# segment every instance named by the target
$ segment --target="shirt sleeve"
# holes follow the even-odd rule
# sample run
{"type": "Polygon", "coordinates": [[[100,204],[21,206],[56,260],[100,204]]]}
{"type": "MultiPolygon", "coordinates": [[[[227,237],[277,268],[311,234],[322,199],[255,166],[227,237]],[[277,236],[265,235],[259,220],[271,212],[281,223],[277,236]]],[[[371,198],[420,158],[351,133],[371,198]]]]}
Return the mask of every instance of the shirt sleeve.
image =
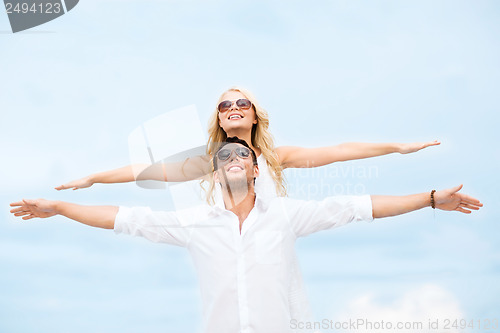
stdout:
{"type": "Polygon", "coordinates": [[[302,237],[318,231],[339,227],[354,221],[365,221],[369,222],[373,221],[371,196],[366,195],[364,196],[339,196],[329,197],[321,201],[307,201],[288,199],[284,198],[283,207],[289,219],[291,226],[297,237],[302,237]]]}
{"type": "Polygon", "coordinates": [[[115,219],[114,228],[115,233],[120,233],[143,237],[154,242],[166,243],[178,246],[186,247],[190,236],[189,228],[182,224],[182,220],[176,212],[153,211],[148,207],[134,207],[132,208],[120,206],[115,219]]]}

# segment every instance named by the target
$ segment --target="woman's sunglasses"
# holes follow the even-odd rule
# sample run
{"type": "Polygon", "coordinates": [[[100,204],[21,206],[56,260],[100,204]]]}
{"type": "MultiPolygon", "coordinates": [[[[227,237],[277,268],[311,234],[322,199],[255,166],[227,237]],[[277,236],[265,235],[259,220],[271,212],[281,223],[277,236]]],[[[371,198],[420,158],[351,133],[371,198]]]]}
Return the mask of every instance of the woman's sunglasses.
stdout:
{"type": "Polygon", "coordinates": [[[251,152],[247,147],[242,146],[234,149],[224,148],[218,151],[217,156],[217,157],[220,161],[224,161],[228,160],[231,155],[233,151],[237,154],[236,155],[242,158],[247,158],[250,156],[251,152]]]}
{"type": "Polygon", "coordinates": [[[227,111],[232,107],[233,103],[236,103],[236,106],[240,108],[240,109],[247,110],[251,108],[252,106],[252,102],[247,99],[239,99],[235,101],[235,102],[227,100],[221,102],[218,106],[218,110],[221,114],[227,111]]]}

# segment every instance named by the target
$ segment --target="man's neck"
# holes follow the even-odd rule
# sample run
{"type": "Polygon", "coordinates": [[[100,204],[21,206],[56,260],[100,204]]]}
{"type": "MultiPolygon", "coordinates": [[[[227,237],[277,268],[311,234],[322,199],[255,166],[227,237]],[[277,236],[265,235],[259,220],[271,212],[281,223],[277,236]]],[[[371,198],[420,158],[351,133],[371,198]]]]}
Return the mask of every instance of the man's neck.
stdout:
{"type": "Polygon", "coordinates": [[[242,225],[243,223],[248,216],[250,212],[253,208],[255,204],[255,193],[252,187],[246,191],[229,191],[226,189],[223,190],[223,197],[225,206],[227,210],[229,210],[238,216],[240,233],[241,235],[242,225]]]}

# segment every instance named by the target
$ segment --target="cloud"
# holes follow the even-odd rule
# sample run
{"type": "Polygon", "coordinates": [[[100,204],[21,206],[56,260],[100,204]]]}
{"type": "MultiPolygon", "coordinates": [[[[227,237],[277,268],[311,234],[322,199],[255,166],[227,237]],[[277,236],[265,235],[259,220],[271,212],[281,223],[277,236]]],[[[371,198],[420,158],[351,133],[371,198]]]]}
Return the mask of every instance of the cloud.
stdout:
{"type": "MultiPolygon", "coordinates": [[[[427,332],[437,332],[436,327],[429,327],[429,322],[434,323],[438,321],[439,329],[444,329],[445,320],[451,320],[463,318],[463,312],[459,303],[454,295],[440,286],[433,284],[426,284],[420,286],[405,293],[400,297],[388,302],[384,302],[374,294],[366,294],[351,301],[347,306],[345,312],[332,318],[338,318],[336,322],[343,322],[356,321],[361,324],[354,331],[352,326],[340,331],[345,332],[355,331],[358,332],[394,332],[396,325],[405,325],[397,331],[426,333],[427,332]],[[392,328],[388,329],[391,324],[392,328]]],[[[449,332],[458,332],[450,328],[449,332]]]]}

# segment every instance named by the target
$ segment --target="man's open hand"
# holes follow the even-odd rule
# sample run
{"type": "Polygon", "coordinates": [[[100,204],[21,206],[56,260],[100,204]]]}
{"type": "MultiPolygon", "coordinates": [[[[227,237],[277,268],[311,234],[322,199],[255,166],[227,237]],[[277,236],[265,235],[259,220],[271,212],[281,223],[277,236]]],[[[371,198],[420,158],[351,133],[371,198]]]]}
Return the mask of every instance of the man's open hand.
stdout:
{"type": "Polygon", "coordinates": [[[37,217],[40,218],[45,218],[53,216],[57,214],[56,209],[56,202],[43,199],[39,199],[33,200],[23,199],[22,201],[16,202],[10,204],[11,207],[18,207],[11,210],[10,212],[14,214],[14,216],[22,216],[22,220],[26,220],[37,217]]]}
{"type": "Polygon", "coordinates": [[[463,185],[460,185],[453,188],[444,190],[436,191],[434,194],[435,203],[435,207],[442,210],[451,211],[455,210],[463,213],[470,214],[472,210],[477,210],[484,205],[479,200],[465,194],[458,193],[462,188],[463,185]]]}

